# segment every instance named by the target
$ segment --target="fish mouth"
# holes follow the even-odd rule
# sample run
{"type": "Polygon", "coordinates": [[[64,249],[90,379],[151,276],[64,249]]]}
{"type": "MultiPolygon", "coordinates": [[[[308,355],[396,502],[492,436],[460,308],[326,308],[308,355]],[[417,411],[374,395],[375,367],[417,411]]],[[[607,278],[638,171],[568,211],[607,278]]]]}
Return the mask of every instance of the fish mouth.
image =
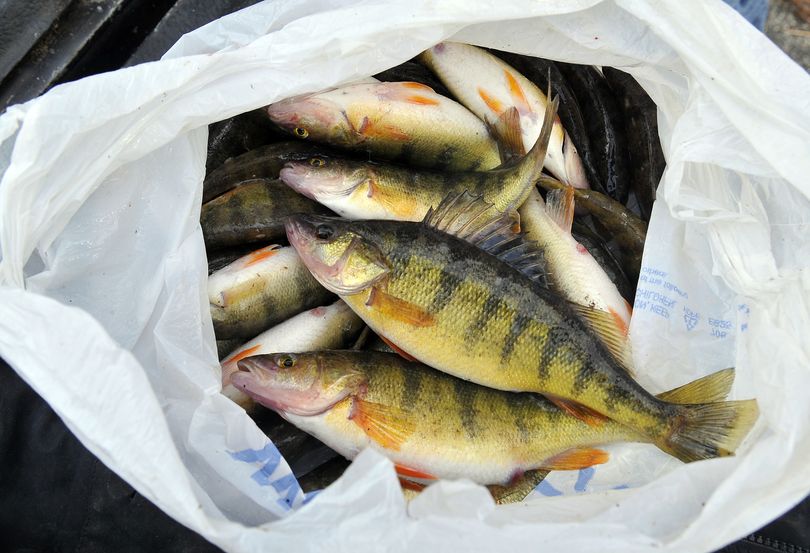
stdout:
{"type": "Polygon", "coordinates": [[[305,389],[285,387],[276,382],[272,375],[281,369],[272,361],[263,356],[254,356],[237,361],[238,371],[231,376],[231,384],[260,404],[277,412],[281,415],[291,414],[306,417],[317,416],[327,411],[350,394],[347,390],[332,399],[322,396],[318,381],[314,381],[310,387],[305,389]]]}
{"type": "Polygon", "coordinates": [[[311,185],[308,181],[306,174],[301,166],[289,162],[282,167],[278,177],[288,186],[297,192],[313,200],[317,201],[317,197],[311,185]]]}
{"type": "Polygon", "coordinates": [[[320,284],[333,293],[340,295],[345,295],[358,291],[338,285],[340,274],[346,259],[351,252],[351,244],[341,258],[332,265],[325,264],[315,253],[315,245],[318,240],[314,233],[318,224],[335,220],[335,218],[301,214],[288,217],[284,227],[290,244],[296,251],[310,272],[320,284]]]}
{"type": "Polygon", "coordinates": [[[285,164],[279,174],[279,178],[292,189],[305,196],[316,201],[328,201],[329,199],[347,196],[354,192],[366,179],[364,175],[355,173],[350,175],[330,175],[326,173],[312,170],[307,162],[301,161],[290,161],[285,164]]]}

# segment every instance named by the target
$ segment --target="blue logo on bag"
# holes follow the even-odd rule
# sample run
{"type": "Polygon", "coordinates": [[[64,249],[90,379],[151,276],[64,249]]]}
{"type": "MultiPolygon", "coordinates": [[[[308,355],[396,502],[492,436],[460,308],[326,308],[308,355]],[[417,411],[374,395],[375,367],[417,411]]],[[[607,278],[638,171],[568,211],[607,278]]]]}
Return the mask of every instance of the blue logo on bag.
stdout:
{"type": "Polygon", "coordinates": [[[683,316],[687,331],[690,331],[694,329],[698,323],[700,318],[700,315],[686,307],[683,307],[683,316]]]}
{"type": "Polygon", "coordinates": [[[277,448],[269,441],[263,448],[258,450],[248,449],[228,453],[232,458],[238,461],[254,464],[262,463],[261,468],[250,476],[259,486],[272,486],[275,491],[282,495],[277,501],[280,506],[288,510],[292,508],[297,497],[304,494],[293,474],[289,473],[274,480],[271,475],[276,471],[281,461],[281,455],[277,448]]]}

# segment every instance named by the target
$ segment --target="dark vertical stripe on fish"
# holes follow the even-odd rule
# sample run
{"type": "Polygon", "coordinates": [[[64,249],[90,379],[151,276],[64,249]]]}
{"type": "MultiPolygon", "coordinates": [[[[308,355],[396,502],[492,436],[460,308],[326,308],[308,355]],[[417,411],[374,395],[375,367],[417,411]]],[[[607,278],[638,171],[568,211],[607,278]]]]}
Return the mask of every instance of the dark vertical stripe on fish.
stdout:
{"type": "Polygon", "coordinates": [[[470,387],[468,383],[459,379],[454,382],[454,389],[457,405],[460,410],[462,425],[468,438],[474,438],[477,433],[477,427],[475,418],[474,401],[477,394],[477,389],[470,387]],[[471,395],[470,390],[475,390],[471,395]]]}
{"type": "Polygon", "coordinates": [[[518,312],[513,318],[509,333],[507,336],[502,349],[502,357],[505,363],[508,361],[512,354],[515,346],[519,338],[525,331],[532,319],[518,312]]]}
{"type": "Polygon", "coordinates": [[[416,370],[418,371],[408,371],[404,373],[404,384],[401,405],[404,408],[409,410],[414,408],[418,402],[421,390],[423,377],[424,372],[416,370]]]}
{"type": "Polygon", "coordinates": [[[429,309],[430,313],[437,314],[448,305],[452,298],[455,291],[459,288],[460,282],[455,276],[446,271],[441,271],[438,285],[429,309]]]}
{"type": "Polygon", "coordinates": [[[467,328],[465,335],[465,340],[468,344],[477,342],[489,322],[498,311],[499,307],[503,306],[503,301],[499,298],[497,293],[490,293],[483,305],[477,318],[473,324],[467,328]]]}
{"type": "Polygon", "coordinates": [[[530,430],[526,424],[525,414],[524,410],[520,409],[512,409],[514,417],[514,422],[515,428],[517,428],[520,440],[523,443],[529,443],[531,436],[530,430]]]}

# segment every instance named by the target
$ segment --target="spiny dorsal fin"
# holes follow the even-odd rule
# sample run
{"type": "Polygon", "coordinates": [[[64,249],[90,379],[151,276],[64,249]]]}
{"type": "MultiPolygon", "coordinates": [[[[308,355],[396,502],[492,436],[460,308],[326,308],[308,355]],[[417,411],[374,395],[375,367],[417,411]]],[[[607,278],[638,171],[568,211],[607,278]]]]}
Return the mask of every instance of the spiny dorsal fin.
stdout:
{"type": "Polygon", "coordinates": [[[570,234],[574,215],[574,196],[573,187],[567,186],[562,190],[553,190],[548,192],[546,198],[546,209],[549,216],[561,229],[570,234]]]}
{"type": "Polygon", "coordinates": [[[460,193],[449,193],[437,208],[430,209],[423,220],[423,224],[467,241],[488,253],[495,256],[545,287],[549,288],[549,278],[542,249],[535,243],[525,238],[524,234],[515,231],[519,226],[519,217],[516,211],[512,210],[503,213],[479,196],[475,196],[466,191],[460,193]]]}
{"type": "Polygon", "coordinates": [[[624,324],[619,324],[618,315],[613,313],[573,303],[568,303],[573,309],[596,333],[615,359],[627,372],[632,378],[633,375],[633,365],[629,339],[626,333],[624,324]]]}

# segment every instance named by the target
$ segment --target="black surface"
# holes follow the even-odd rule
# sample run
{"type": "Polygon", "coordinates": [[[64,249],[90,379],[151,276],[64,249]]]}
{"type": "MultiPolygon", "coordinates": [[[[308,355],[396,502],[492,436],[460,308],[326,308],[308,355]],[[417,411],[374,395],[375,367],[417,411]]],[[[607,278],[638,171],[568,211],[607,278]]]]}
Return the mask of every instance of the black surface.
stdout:
{"type": "MultiPolygon", "coordinates": [[[[168,517],[108,469],[81,445],[44,401],[0,359],[0,551],[97,553],[106,552],[167,552],[204,553],[220,550],[168,517]]],[[[35,97],[57,83],[127,65],[158,59],[181,35],[223,15],[252,4],[256,0],[43,0],[4,0],[0,7],[0,108],[35,97]]],[[[722,550],[726,553],[794,552],[810,553],[810,499],[753,535],[722,550]]],[[[331,471],[338,475],[345,462],[335,458],[304,478],[308,486],[320,486],[319,478],[331,471]]],[[[323,462],[330,452],[313,450],[317,454],[300,457],[309,468],[323,462]]],[[[298,452],[306,440],[294,439],[298,452]]]]}
{"type": "Polygon", "coordinates": [[[53,411],[8,365],[0,360],[0,551],[14,552],[137,553],[141,552],[213,553],[221,550],[171,519],[106,467],[81,445],[53,411]]]}

